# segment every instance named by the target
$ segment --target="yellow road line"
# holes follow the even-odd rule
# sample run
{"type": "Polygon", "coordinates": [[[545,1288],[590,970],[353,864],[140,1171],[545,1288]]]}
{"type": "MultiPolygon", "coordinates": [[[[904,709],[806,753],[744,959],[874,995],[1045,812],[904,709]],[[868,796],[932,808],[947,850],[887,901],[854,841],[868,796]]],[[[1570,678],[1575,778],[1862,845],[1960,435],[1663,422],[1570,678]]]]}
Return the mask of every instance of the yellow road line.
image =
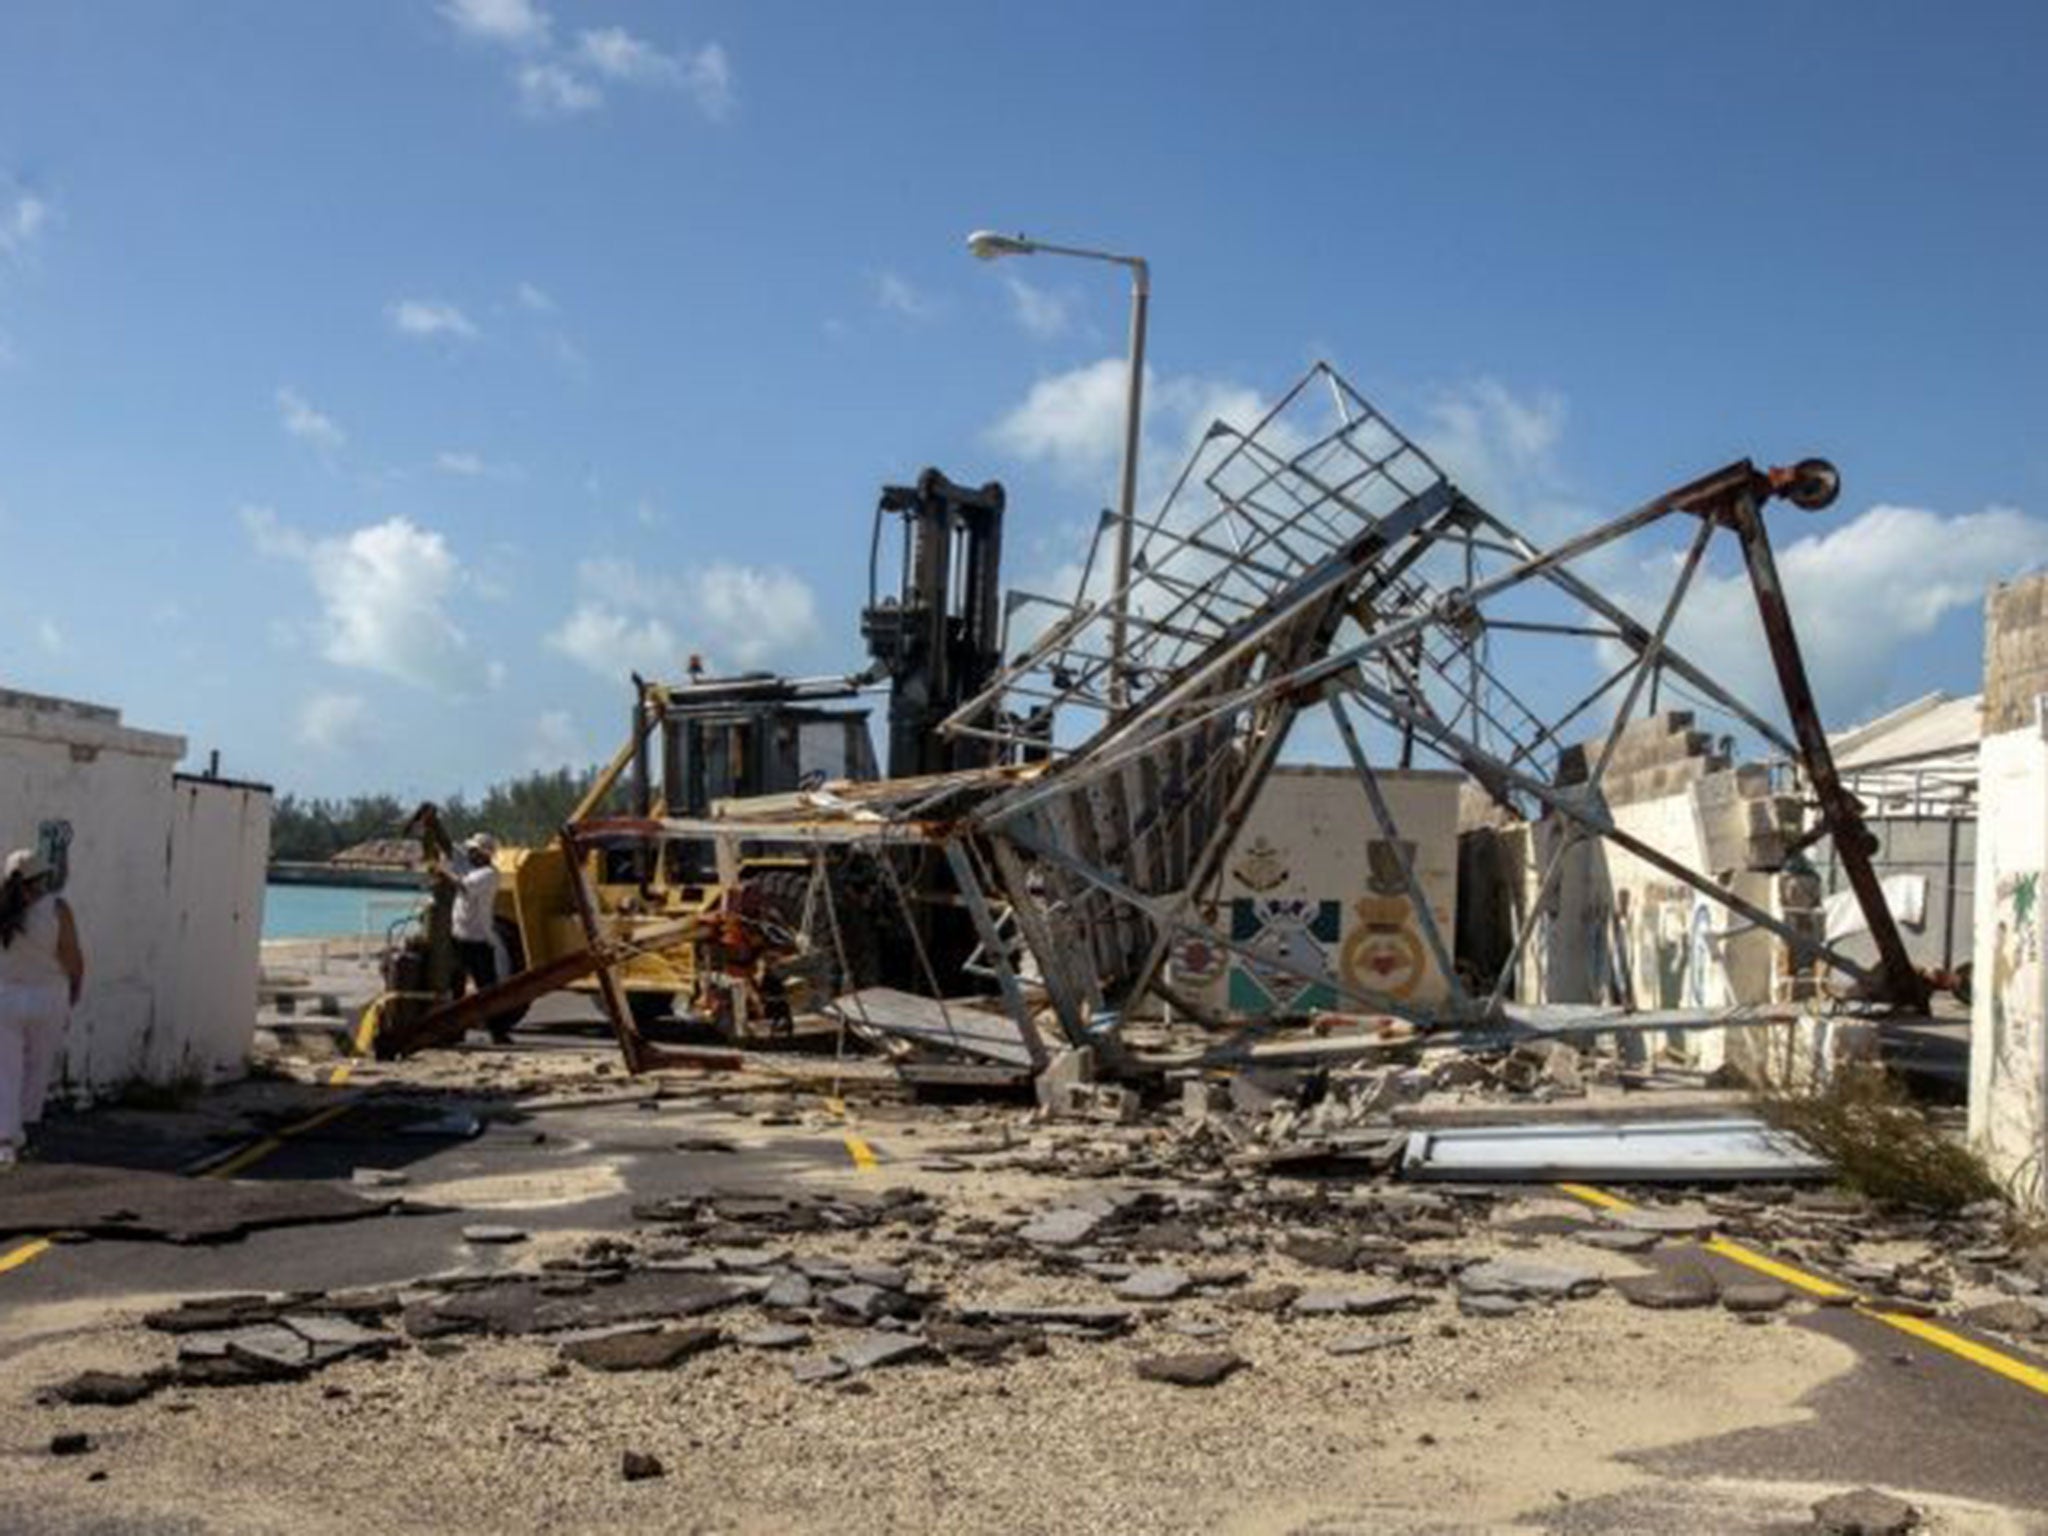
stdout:
{"type": "Polygon", "coordinates": [[[1564,1193],[1583,1202],[1608,1209],[1627,1210],[1636,1208],[1629,1202],[1592,1186],[1573,1183],[1560,1183],[1556,1187],[1564,1193]]]}
{"type": "Polygon", "coordinates": [[[1798,1269],[1724,1238],[1715,1237],[1704,1244],[1707,1250],[1796,1288],[1820,1297],[1842,1297],[1856,1295],[1851,1289],[1798,1269]]]}
{"type": "Polygon", "coordinates": [[[853,1117],[843,1099],[835,1095],[821,1094],[820,1099],[825,1108],[847,1126],[842,1139],[857,1171],[864,1172],[874,1171],[880,1164],[873,1147],[853,1129],[853,1117]]]}
{"type": "Polygon", "coordinates": [[[0,1274],[24,1266],[53,1246],[47,1238],[38,1238],[29,1241],[0,1256],[0,1274]]]}
{"type": "Polygon", "coordinates": [[[284,1128],[274,1135],[265,1137],[196,1175],[205,1179],[220,1179],[233,1176],[280,1150],[288,1139],[337,1118],[353,1107],[352,1102],[330,1106],[284,1128]]]}
{"type": "MultiPolygon", "coordinates": [[[[275,1135],[263,1138],[192,1176],[203,1179],[224,1179],[254,1165],[282,1148],[289,1137],[299,1134],[339,1117],[353,1107],[352,1102],[327,1107],[285,1128],[275,1135]]],[[[48,1251],[52,1245],[47,1238],[36,1238],[0,1255],[0,1275],[21,1267],[48,1251]]],[[[329,1082],[338,1083],[344,1080],[345,1066],[329,1082]]]]}
{"type": "MultiPolygon", "coordinates": [[[[2048,1371],[1992,1347],[1967,1338],[1926,1319],[1858,1301],[1854,1311],[2048,1397],[2048,1371]]],[[[1767,1256],[1728,1239],[1715,1237],[1704,1244],[1707,1251],[1814,1295],[1835,1298],[1858,1296],[1854,1290],[1767,1256]]],[[[1556,1187],[1562,1192],[1585,1203],[1616,1211],[1637,1209],[1625,1199],[1587,1185],[1560,1183],[1556,1187]]]]}
{"type": "Polygon", "coordinates": [[[1869,1315],[1897,1329],[2044,1395],[2048,1395],[2048,1372],[1999,1351],[1956,1334],[1926,1319],[1873,1308],[1859,1308],[1869,1315]]]}

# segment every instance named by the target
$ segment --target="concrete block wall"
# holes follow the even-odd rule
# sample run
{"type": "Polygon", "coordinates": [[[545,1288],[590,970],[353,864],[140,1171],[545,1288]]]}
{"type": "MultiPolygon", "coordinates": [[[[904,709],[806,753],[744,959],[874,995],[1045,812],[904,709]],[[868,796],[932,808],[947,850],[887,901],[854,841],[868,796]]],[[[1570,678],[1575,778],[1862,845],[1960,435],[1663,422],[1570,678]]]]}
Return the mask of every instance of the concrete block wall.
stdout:
{"type": "MultiPolygon", "coordinates": [[[[1517,994],[1523,1001],[1588,1003],[1632,1002],[1638,1008],[1712,1008],[1730,1004],[1795,1001],[1815,994],[1817,979],[1773,933],[1752,927],[1653,864],[1611,843],[1589,836],[1566,851],[1559,880],[1517,969],[1517,994]]],[[[1808,873],[1786,867],[1786,848],[1800,827],[1798,797],[1778,794],[1761,765],[1735,764],[1686,712],[1673,711],[1634,722],[1618,736],[1601,791],[1617,827],[1689,868],[1713,875],[1774,916],[1817,936],[1822,924],[1819,881],[1808,873]]],[[[1522,909],[1534,904],[1552,851],[1573,832],[1569,818],[1550,814],[1531,827],[1486,829],[1488,856],[1512,866],[1507,881],[1522,909]]],[[[1567,747],[1559,756],[1558,777],[1564,784],[1585,784],[1602,746],[1598,741],[1567,747]]],[[[1721,1064],[1724,1042],[1718,1034],[1673,1034],[1669,1041],[1707,1070],[1721,1064]]]]}

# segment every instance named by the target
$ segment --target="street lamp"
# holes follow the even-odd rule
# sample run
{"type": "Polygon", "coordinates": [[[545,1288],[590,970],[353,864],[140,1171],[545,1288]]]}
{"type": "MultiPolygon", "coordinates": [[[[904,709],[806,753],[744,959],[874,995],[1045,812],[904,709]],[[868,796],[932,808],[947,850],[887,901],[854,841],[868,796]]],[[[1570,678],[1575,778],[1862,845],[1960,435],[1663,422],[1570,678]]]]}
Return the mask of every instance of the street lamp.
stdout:
{"type": "Polygon", "coordinates": [[[967,249],[983,260],[1041,253],[1108,262],[1128,268],[1133,279],[1127,395],[1118,521],[1114,563],[1111,623],[1111,704],[1119,709],[1128,701],[1124,665],[1128,608],[1126,591],[1131,569],[1150,270],[1142,257],[1054,244],[980,229],[967,236],[967,249]]]}

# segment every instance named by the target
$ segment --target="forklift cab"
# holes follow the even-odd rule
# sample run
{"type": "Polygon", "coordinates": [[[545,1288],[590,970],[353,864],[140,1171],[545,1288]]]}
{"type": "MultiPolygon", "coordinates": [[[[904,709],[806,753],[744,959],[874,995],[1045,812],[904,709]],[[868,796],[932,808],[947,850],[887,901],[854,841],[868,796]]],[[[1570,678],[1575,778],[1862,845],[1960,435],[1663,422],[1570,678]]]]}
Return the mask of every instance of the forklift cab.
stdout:
{"type": "MultiPolygon", "coordinates": [[[[702,818],[723,799],[792,793],[838,780],[872,780],[878,776],[866,709],[828,709],[794,703],[773,695],[789,686],[780,679],[762,678],[673,690],[644,689],[642,708],[654,717],[653,728],[640,734],[641,748],[634,761],[631,788],[636,815],[702,818]],[[756,691],[763,696],[732,696],[756,691]]],[[[672,885],[709,885],[718,879],[713,849],[708,839],[682,839],[664,844],[662,875],[672,885]]],[[[606,871],[612,880],[641,884],[651,870],[647,849],[620,850],[622,865],[606,871]]]]}

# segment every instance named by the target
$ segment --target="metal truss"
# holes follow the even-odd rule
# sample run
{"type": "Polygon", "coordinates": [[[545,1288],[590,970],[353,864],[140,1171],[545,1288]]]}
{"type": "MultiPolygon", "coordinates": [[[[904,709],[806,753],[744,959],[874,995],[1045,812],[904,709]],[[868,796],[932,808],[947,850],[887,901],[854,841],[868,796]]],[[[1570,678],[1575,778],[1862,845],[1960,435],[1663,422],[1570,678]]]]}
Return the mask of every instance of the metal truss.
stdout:
{"type": "MultiPolygon", "coordinates": [[[[1221,863],[1298,718],[1326,711],[1381,831],[1398,849],[1403,840],[1351,711],[1363,717],[1384,754],[1406,767],[1418,753],[1461,769],[1518,818],[1555,814],[1568,828],[1542,874],[1546,894],[1574,842],[1603,838],[1787,944],[1801,963],[1829,966],[1895,1003],[1924,1007],[1925,998],[1868,862],[1869,836],[1832,766],[1759,509],[1777,495],[1814,510],[1833,501],[1838,480],[1822,460],[1767,472],[1740,460],[1546,550],[1478,503],[1326,364],[1317,364],[1249,431],[1213,426],[1149,522],[1123,592],[1082,592],[1016,661],[946,723],[945,730],[1029,745],[1027,724],[1051,709],[1062,722],[1045,772],[999,789],[968,815],[1012,907],[1036,907],[1041,919],[1023,930],[1043,985],[1070,1038],[1102,1043],[1104,1024],[1152,995],[1174,997],[1164,971],[1174,944],[1187,936],[1243,952],[1208,916],[1221,863]],[[1616,824],[1601,792],[1621,727],[1665,689],[1688,692],[1791,760],[1809,786],[1879,945],[1875,973],[1616,824]],[[1781,687],[1789,734],[1669,641],[1712,540],[1725,529],[1740,547],[1781,687]],[[1582,572],[1587,558],[1669,519],[1692,518],[1695,530],[1655,622],[1645,624],[1582,572]],[[1593,651],[1600,682],[1564,703],[1508,679],[1528,672],[1540,638],[1593,651]],[[1607,733],[1589,773],[1561,782],[1558,750],[1610,700],[1607,733]],[[1130,614],[1125,656],[1112,656],[1107,640],[1120,608],[1130,614]]],[[[1309,975],[1358,1009],[1434,1024],[1500,1018],[1541,899],[1525,914],[1508,961],[1481,991],[1461,987],[1443,936],[1428,922],[1423,938],[1453,989],[1448,1005],[1427,1015],[1326,974],[1309,975]]],[[[1552,650],[1540,679],[1554,695],[1565,655],[1552,650]]],[[[1416,913],[1429,910],[1404,862],[1416,913]]]]}

